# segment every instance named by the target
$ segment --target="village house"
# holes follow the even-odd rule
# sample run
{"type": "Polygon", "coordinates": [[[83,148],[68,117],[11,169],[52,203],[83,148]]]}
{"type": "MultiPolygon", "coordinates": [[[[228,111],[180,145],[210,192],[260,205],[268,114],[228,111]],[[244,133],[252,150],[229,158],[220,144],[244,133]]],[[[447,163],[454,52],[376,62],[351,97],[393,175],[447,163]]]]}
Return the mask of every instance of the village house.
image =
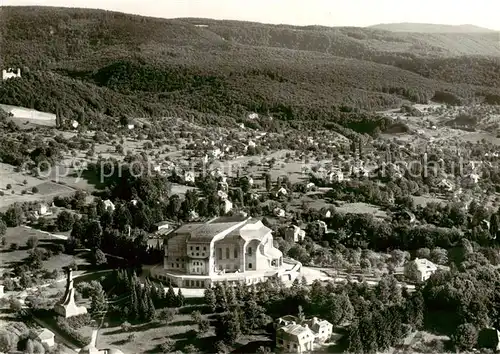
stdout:
{"type": "Polygon", "coordinates": [[[38,338],[42,344],[46,344],[49,348],[54,346],[55,344],[54,338],[55,336],[53,332],[45,328],[38,333],[38,338]]]}
{"type": "Polygon", "coordinates": [[[415,223],[417,220],[415,215],[411,212],[407,210],[401,210],[403,211],[396,212],[394,215],[394,219],[399,222],[405,222],[411,224],[415,223]]]}
{"type": "Polygon", "coordinates": [[[227,200],[228,196],[228,194],[222,190],[218,190],[217,194],[218,196],[222,201],[227,200]]]}
{"type": "Polygon", "coordinates": [[[307,325],[302,326],[293,321],[292,322],[278,328],[276,332],[276,352],[293,353],[304,353],[313,351],[314,347],[314,335],[307,325]]]}
{"type": "Polygon", "coordinates": [[[281,196],[286,196],[288,195],[288,191],[283,187],[279,188],[276,192],[275,195],[277,198],[281,196]]]}
{"type": "Polygon", "coordinates": [[[43,203],[39,203],[38,205],[37,203],[36,209],[35,211],[38,216],[44,216],[49,214],[49,209],[47,205],[43,203]]]}
{"type": "Polygon", "coordinates": [[[316,186],[315,185],[313,182],[309,182],[308,184],[307,182],[306,189],[308,191],[315,189],[316,186]]]}
{"type": "Polygon", "coordinates": [[[130,130],[134,129],[135,125],[134,127],[134,124],[128,124],[127,126],[128,130],[130,130]]]}
{"type": "Polygon", "coordinates": [[[163,222],[159,222],[154,225],[155,232],[159,233],[163,233],[168,230],[171,230],[173,223],[174,222],[166,221],[161,221],[163,222]]]}
{"type": "Polygon", "coordinates": [[[295,242],[295,243],[303,241],[306,235],[305,231],[303,230],[299,227],[295,225],[292,225],[286,229],[285,232],[285,240],[289,242],[295,242]]]}
{"type": "Polygon", "coordinates": [[[230,200],[226,199],[222,202],[223,206],[224,214],[226,214],[230,212],[233,208],[233,204],[230,200]]]}
{"type": "Polygon", "coordinates": [[[332,337],[333,331],[333,326],[330,322],[314,317],[311,319],[301,320],[293,316],[285,316],[278,319],[276,335],[276,347],[278,352],[301,353],[314,351],[316,342],[318,344],[326,342],[332,337]]]}
{"type": "Polygon", "coordinates": [[[324,233],[327,233],[327,225],[324,221],[320,220],[319,220],[314,221],[318,224],[319,228],[323,230],[324,233]]]}
{"type": "Polygon", "coordinates": [[[72,125],[73,129],[77,129],[79,125],[79,124],[76,120],[72,120],[71,123],[71,127],[72,125]]]}
{"type": "Polygon", "coordinates": [[[468,175],[468,177],[469,181],[473,183],[473,184],[477,184],[480,178],[480,176],[479,175],[475,173],[472,173],[468,175]]]}
{"type": "Polygon", "coordinates": [[[223,156],[223,154],[220,148],[215,148],[217,149],[212,150],[210,153],[213,158],[217,159],[223,156]]]}
{"type": "Polygon", "coordinates": [[[113,212],[115,210],[115,206],[113,202],[112,202],[108,199],[104,201],[104,205],[106,210],[113,212]]]}
{"type": "Polygon", "coordinates": [[[220,181],[218,184],[219,191],[223,191],[227,192],[229,190],[229,186],[227,182],[220,181]]]}
{"type": "Polygon", "coordinates": [[[195,210],[191,210],[189,214],[189,221],[194,221],[199,219],[199,215],[195,210]]]}
{"type": "Polygon", "coordinates": [[[273,244],[272,231],[258,219],[238,217],[221,217],[213,219],[205,223],[188,223],[181,226],[172,233],[164,244],[165,253],[163,270],[155,270],[151,275],[161,280],[170,280],[178,286],[194,288],[201,288],[212,286],[214,282],[227,281],[233,284],[241,282],[248,284],[265,281],[268,277],[279,276],[290,270],[290,265],[283,265],[283,255],[273,244]]]}
{"type": "Polygon", "coordinates": [[[438,267],[432,262],[424,258],[416,258],[414,261],[408,262],[405,268],[406,273],[410,267],[414,267],[416,272],[417,280],[423,282],[429,279],[431,275],[437,271],[438,267]]]}
{"type": "Polygon", "coordinates": [[[285,217],[286,215],[285,210],[280,208],[275,208],[273,211],[273,212],[276,217],[285,217]]]}
{"type": "Polygon", "coordinates": [[[195,173],[192,171],[186,171],[184,174],[184,183],[195,183],[195,173]]]}
{"type": "Polygon", "coordinates": [[[330,183],[338,182],[342,182],[344,180],[344,176],[343,172],[339,169],[331,171],[328,175],[328,179],[330,183]]]}
{"type": "Polygon", "coordinates": [[[21,71],[18,67],[16,71],[15,72],[13,68],[10,68],[2,70],[2,80],[5,80],[13,78],[20,78],[21,76],[21,71]]]}
{"type": "Polygon", "coordinates": [[[448,180],[447,179],[443,179],[438,183],[438,187],[442,190],[448,192],[452,192],[454,188],[453,184],[448,180]]]}

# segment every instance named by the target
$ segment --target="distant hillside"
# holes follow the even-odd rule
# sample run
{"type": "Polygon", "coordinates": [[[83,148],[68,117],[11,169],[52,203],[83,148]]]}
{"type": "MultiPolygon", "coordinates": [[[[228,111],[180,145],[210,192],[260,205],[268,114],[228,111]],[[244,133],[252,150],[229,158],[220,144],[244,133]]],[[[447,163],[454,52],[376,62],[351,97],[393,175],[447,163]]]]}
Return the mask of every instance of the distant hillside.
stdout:
{"type": "Polygon", "coordinates": [[[37,7],[1,7],[0,12],[0,66],[23,67],[23,78],[0,82],[0,103],[32,107],[41,111],[54,112],[59,105],[65,116],[87,124],[99,120],[102,127],[113,127],[111,117],[132,116],[150,117],[169,116],[182,116],[196,119],[204,123],[216,124],[241,120],[250,110],[275,117],[274,122],[304,127],[344,126],[359,132],[372,132],[383,122],[376,116],[359,112],[399,106],[404,102],[426,102],[431,99],[452,104],[486,99],[490,103],[500,102],[500,48],[495,34],[436,34],[396,33],[364,28],[341,28],[280,26],[244,22],[201,19],[157,19],[99,10],[37,7]]]}
{"type": "Polygon", "coordinates": [[[414,23],[390,23],[388,24],[380,24],[369,26],[369,28],[388,31],[397,32],[433,33],[493,33],[497,31],[481,27],[468,24],[460,25],[448,25],[436,24],[414,23]]]}

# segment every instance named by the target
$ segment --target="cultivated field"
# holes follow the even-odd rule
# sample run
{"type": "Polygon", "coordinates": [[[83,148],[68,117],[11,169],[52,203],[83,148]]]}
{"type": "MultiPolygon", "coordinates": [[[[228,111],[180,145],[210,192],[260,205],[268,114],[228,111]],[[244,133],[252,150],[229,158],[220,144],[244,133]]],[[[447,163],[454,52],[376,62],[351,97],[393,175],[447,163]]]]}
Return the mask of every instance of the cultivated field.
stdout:
{"type": "Polygon", "coordinates": [[[0,198],[0,210],[3,210],[12,204],[17,203],[29,202],[43,200],[48,201],[52,199],[56,196],[70,195],[76,191],[72,188],[61,184],[58,184],[46,179],[36,178],[20,172],[15,172],[13,166],[2,163],[0,163],[0,191],[4,193],[0,198]],[[38,189],[37,193],[32,192],[33,187],[38,189]],[[9,189],[6,187],[10,185],[9,189]],[[26,193],[22,194],[24,190],[26,193]]]}

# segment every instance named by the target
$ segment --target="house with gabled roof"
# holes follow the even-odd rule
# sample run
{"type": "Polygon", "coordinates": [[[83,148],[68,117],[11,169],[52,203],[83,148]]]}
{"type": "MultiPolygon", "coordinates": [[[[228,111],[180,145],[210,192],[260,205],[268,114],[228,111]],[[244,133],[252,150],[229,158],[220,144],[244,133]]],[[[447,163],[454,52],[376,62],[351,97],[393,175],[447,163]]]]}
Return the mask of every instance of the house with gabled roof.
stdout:
{"type": "Polygon", "coordinates": [[[279,318],[277,322],[276,341],[276,348],[278,352],[297,353],[302,353],[314,351],[316,343],[320,344],[329,340],[333,333],[333,326],[330,322],[314,317],[310,319],[300,319],[294,316],[289,315],[279,318]]]}

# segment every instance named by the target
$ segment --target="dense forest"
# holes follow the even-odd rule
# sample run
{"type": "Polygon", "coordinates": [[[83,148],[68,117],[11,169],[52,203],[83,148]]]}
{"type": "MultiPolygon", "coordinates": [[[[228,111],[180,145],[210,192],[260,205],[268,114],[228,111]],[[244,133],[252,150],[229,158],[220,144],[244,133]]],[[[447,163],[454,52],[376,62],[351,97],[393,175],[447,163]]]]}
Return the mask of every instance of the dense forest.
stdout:
{"type": "MultiPolygon", "coordinates": [[[[126,116],[145,117],[173,116],[196,119],[203,123],[226,123],[241,119],[249,112],[257,112],[287,122],[302,122],[312,128],[336,123],[351,129],[361,121],[356,113],[347,116],[341,112],[360,112],[400,106],[405,102],[423,103],[432,100],[450,104],[483,101],[494,104],[500,103],[500,61],[492,57],[477,57],[470,54],[496,55],[492,34],[434,34],[396,33],[364,28],[337,28],[278,26],[241,22],[185,19],[171,20],[156,19],[98,10],[47,8],[2,7],[1,12],[0,34],[2,49],[1,67],[20,67],[24,73],[21,79],[8,80],[0,84],[0,102],[54,112],[58,106],[65,117],[88,125],[95,122],[105,127],[114,121],[109,118],[126,116]]],[[[371,133],[382,128],[378,116],[366,114],[361,120],[368,123],[360,131],[371,133]]]]}

